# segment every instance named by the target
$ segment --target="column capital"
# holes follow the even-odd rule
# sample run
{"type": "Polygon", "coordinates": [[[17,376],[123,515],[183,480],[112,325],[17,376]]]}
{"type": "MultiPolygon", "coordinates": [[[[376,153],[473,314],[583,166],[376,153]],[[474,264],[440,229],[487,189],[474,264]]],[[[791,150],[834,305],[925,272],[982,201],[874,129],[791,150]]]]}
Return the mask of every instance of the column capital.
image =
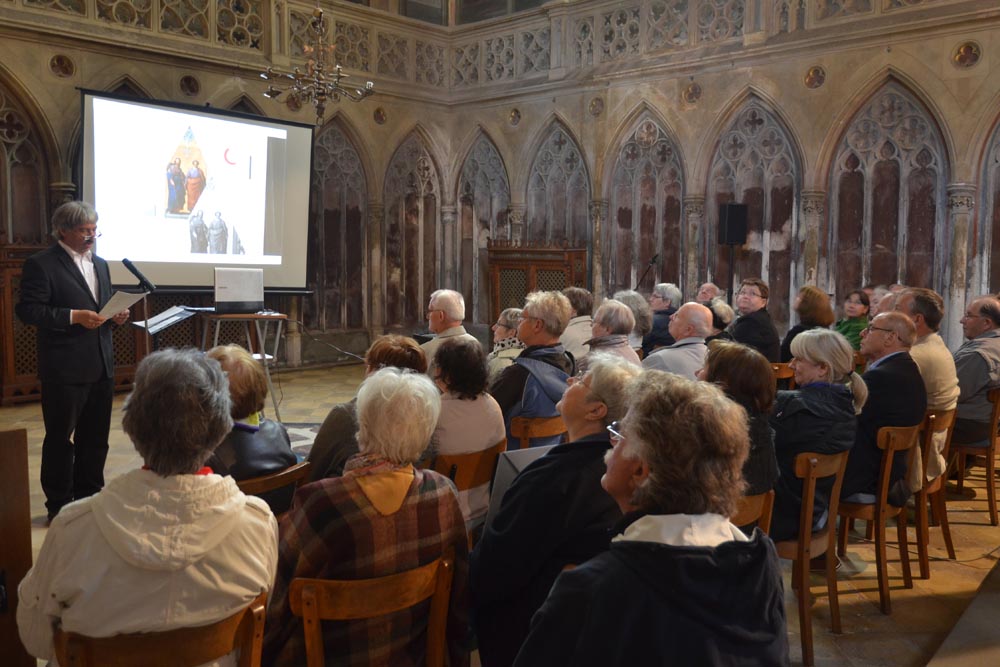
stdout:
{"type": "Polygon", "coordinates": [[[971,213],[975,207],[975,200],[977,189],[975,184],[963,183],[952,183],[947,185],[948,205],[949,211],[955,213],[971,213]]]}
{"type": "Polygon", "coordinates": [[[706,198],[700,195],[688,195],[683,197],[684,212],[687,217],[695,216],[700,217],[704,215],[706,198]]]}
{"type": "Polygon", "coordinates": [[[824,214],[827,200],[827,193],[824,191],[801,191],[801,205],[803,213],[807,215],[816,215],[821,216],[824,214]]]}

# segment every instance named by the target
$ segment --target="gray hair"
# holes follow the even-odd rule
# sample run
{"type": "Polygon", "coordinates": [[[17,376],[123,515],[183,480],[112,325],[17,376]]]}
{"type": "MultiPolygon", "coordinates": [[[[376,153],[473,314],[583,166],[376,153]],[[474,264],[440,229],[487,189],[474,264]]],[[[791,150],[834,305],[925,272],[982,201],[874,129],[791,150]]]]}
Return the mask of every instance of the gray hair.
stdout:
{"type": "Polygon", "coordinates": [[[507,308],[501,312],[497,320],[500,324],[509,328],[516,328],[522,313],[522,309],[518,308],[507,308]]]}
{"type": "Polygon", "coordinates": [[[431,308],[443,311],[449,321],[463,321],[465,318],[465,306],[464,297],[458,292],[448,289],[441,289],[433,292],[430,297],[429,304],[431,308]]]}
{"type": "Polygon", "coordinates": [[[218,361],[205,356],[202,352],[190,348],[185,350],[168,349],[152,353],[140,362],[136,371],[133,390],[124,403],[123,428],[148,467],[162,477],[180,474],[192,474],[202,466],[233,426],[228,381],[218,361]]]}
{"type": "Polygon", "coordinates": [[[806,360],[814,364],[825,364],[830,370],[830,383],[845,383],[852,391],[856,413],[860,413],[869,393],[863,378],[854,371],[854,350],[844,336],[837,332],[821,328],[814,328],[803,332],[794,337],[790,346],[793,357],[806,360]]]}
{"type": "Polygon", "coordinates": [[[625,304],[619,301],[612,299],[604,301],[594,314],[594,321],[608,329],[611,334],[629,334],[635,326],[635,319],[631,309],[625,304]]]}
{"type": "Polygon", "coordinates": [[[636,322],[635,327],[635,332],[641,336],[644,336],[652,330],[653,316],[651,308],[646,299],[642,297],[639,293],[633,290],[625,290],[614,293],[613,298],[627,305],[632,311],[636,322]]]}
{"type": "Polygon", "coordinates": [[[55,211],[52,218],[52,236],[57,240],[62,238],[63,233],[71,231],[84,224],[95,224],[98,220],[98,214],[91,204],[80,201],[69,201],[59,206],[55,211]]]}
{"type": "Polygon", "coordinates": [[[437,423],[441,411],[440,391],[426,375],[387,366],[367,377],[358,390],[356,407],[358,428],[357,441],[361,452],[383,457],[397,464],[414,463],[427,447],[437,423]]]}
{"type": "Polygon", "coordinates": [[[678,308],[683,298],[681,291],[674,283],[660,283],[655,286],[652,293],[658,296],[662,299],[669,302],[673,308],[678,308]]]}
{"type": "Polygon", "coordinates": [[[567,297],[559,291],[537,291],[529,293],[526,297],[523,315],[537,318],[543,322],[545,331],[552,336],[559,337],[565,330],[571,317],[572,307],[567,297]]]}
{"type": "Polygon", "coordinates": [[[589,364],[586,376],[590,377],[590,390],[589,399],[600,401],[606,406],[607,410],[604,420],[604,425],[608,425],[623,418],[627,408],[625,397],[625,390],[631,381],[642,372],[642,368],[626,360],[618,355],[597,352],[588,357],[589,364]]]}
{"type": "Polygon", "coordinates": [[[735,313],[731,307],[726,302],[723,297],[715,297],[709,302],[708,306],[713,315],[713,329],[723,330],[729,326],[735,317],[735,313]]]}

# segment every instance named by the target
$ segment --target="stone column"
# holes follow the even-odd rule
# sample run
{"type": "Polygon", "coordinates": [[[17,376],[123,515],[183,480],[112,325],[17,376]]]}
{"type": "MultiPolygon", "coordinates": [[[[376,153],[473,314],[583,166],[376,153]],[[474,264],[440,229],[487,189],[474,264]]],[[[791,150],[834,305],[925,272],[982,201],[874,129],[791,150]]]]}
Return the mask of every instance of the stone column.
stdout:
{"type": "Polygon", "coordinates": [[[372,338],[381,334],[385,323],[385,311],[384,292],[385,288],[383,256],[384,250],[384,208],[380,200],[370,200],[368,204],[368,222],[367,229],[369,266],[368,271],[368,299],[369,307],[368,328],[372,338]]]}
{"type": "Polygon", "coordinates": [[[525,236],[524,231],[525,205],[521,204],[511,204],[508,209],[508,224],[510,232],[510,241],[515,244],[519,244],[523,242],[525,236]]]}
{"type": "Polygon", "coordinates": [[[976,185],[967,183],[952,183],[947,186],[948,201],[947,205],[948,221],[947,228],[951,232],[950,254],[946,265],[948,269],[948,282],[943,296],[945,300],[945,314],[941,334],[948,346],[953,349],[959,346],[963,341],[963,337],[960,320],[963,315],[967,299],[971,296],[967,292],[968,278],[969,242],[976,195],[976,185]]]}
{"type": "Polygon", "coordinates": [[[458,238],[456,225],[457,215],[457,210],[454,204],[442,205],[441,209],[443,253],[442,276],[444,286],[450,289],[459,290],[457,278],[457,268],[460,264],[460,242],[458,238]]]}
{"type": "Polygon", "coordinates": [[[51,206],[53,210],[63,203],[74,200],[76,197],[77,187],[75,183],[71,182],[52,182],[49,186],[49,198],[51,206]]]}
{"type": "Polygon", "coordinates": [[[681,290],[689,298],[694,298],[700,285],[700,281],[703,276],[707,276],[707,267],[702,267],[701,241],[702,237],[701,231],[704,225],[705,203],[705,197],[697,195],[684,196],[684,235],[683,244],[684,254],[681,290]]]}
{"type": "Polygon", "coordinates": [[[596,302],[605,296],[604,288],[603,269],[603,231],[608,215],[608,202],[604,200],[591,200],[589,207],[591,226],[591,256],[590,269],[592,290],[596,302]]]}
{"type": "Polygon", "coordinates": [[[816,285],[823,289],[829,288],[825,285],[826,275],[821,282],[819,272],[819,234],[822,227],[825,214],[826,198],[826,193],[822,191],[802,191],[801,196],[802,226],[799,236],[802,242],[803,251],[799,263],[801,276],[797,276],[800,282],[799,287],[806,284],[816,285]]]}

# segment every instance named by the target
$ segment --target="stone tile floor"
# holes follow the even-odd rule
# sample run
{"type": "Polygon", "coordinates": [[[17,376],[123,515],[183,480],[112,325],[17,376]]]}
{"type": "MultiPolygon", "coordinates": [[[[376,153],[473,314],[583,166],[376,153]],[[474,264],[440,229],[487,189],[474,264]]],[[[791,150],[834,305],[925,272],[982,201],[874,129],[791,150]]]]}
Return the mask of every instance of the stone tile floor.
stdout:
{"type": "MultiPolygon", "coordinates": [[[[898,550],[892,541],[888,550],[893,615],[885,616],[879,612],[873,545],[863,540],[863,533],[854,534],[848,545],[848,556],[838,573],[843,635],[832,635],[824,578],[813,574],[811,587],[816,664],[823,667],[925,666],[971,600],[985,576],[995,565],[1000,549],[1000,527],[989,526],[982,468],[975,468],[964,493],[949,496],[949,514],[958,560],[948,561],[939,530],[931,527],[931,579],[918,580],[914,529],[910,528],[911,560],[915,579],[913,589],[903,589],[898,550]]],[[[274,373],[274,381],[284,422],[321,422],[333,404],[351,399],[363,376],[362,365],[274,373]]],[[[28,429],[33,548],[36,556],[44,537],[44,500],[37,477],[43,431],[40,407],[37,403],[0,408],[0,430],[23,428],[28,429]]],[[[120,428],[123,394],[116,397],[112,420],[111,449],[105,473],[109,479],[142,463],[120,428]]],[[[802,664],[796,599],[790,587],[791,563],[784,563],[789,640],[793,664],[802,664]]]]}

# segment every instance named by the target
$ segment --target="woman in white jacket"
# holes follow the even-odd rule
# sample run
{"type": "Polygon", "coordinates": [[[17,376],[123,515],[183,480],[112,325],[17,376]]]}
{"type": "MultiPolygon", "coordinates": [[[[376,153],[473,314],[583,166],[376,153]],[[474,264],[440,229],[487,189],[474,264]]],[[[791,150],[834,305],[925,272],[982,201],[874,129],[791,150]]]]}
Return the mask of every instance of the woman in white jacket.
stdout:
{"type": "MultiPolygon", "coordinates": [[[[264,501],[243,495],[231,477],[223,477],[202,466],[232,427],[228,383],[217,362],[194,350],[166,350],[149,355],[138,367],[133,391],[124,404],[123,426],[146,465],[112,480],[100,493],[67,505],[52,522],[37,562],[19,586],[18,626],[21,639],[29,652],[40,659],[53,659],[53,630],[57,627],[91,637],[166,630],[209,624],[232,615],[272,586],[277,556],[277,523],[264,501]]],[[[212,664],[236,664],[230,657],[212,664]]]]}

